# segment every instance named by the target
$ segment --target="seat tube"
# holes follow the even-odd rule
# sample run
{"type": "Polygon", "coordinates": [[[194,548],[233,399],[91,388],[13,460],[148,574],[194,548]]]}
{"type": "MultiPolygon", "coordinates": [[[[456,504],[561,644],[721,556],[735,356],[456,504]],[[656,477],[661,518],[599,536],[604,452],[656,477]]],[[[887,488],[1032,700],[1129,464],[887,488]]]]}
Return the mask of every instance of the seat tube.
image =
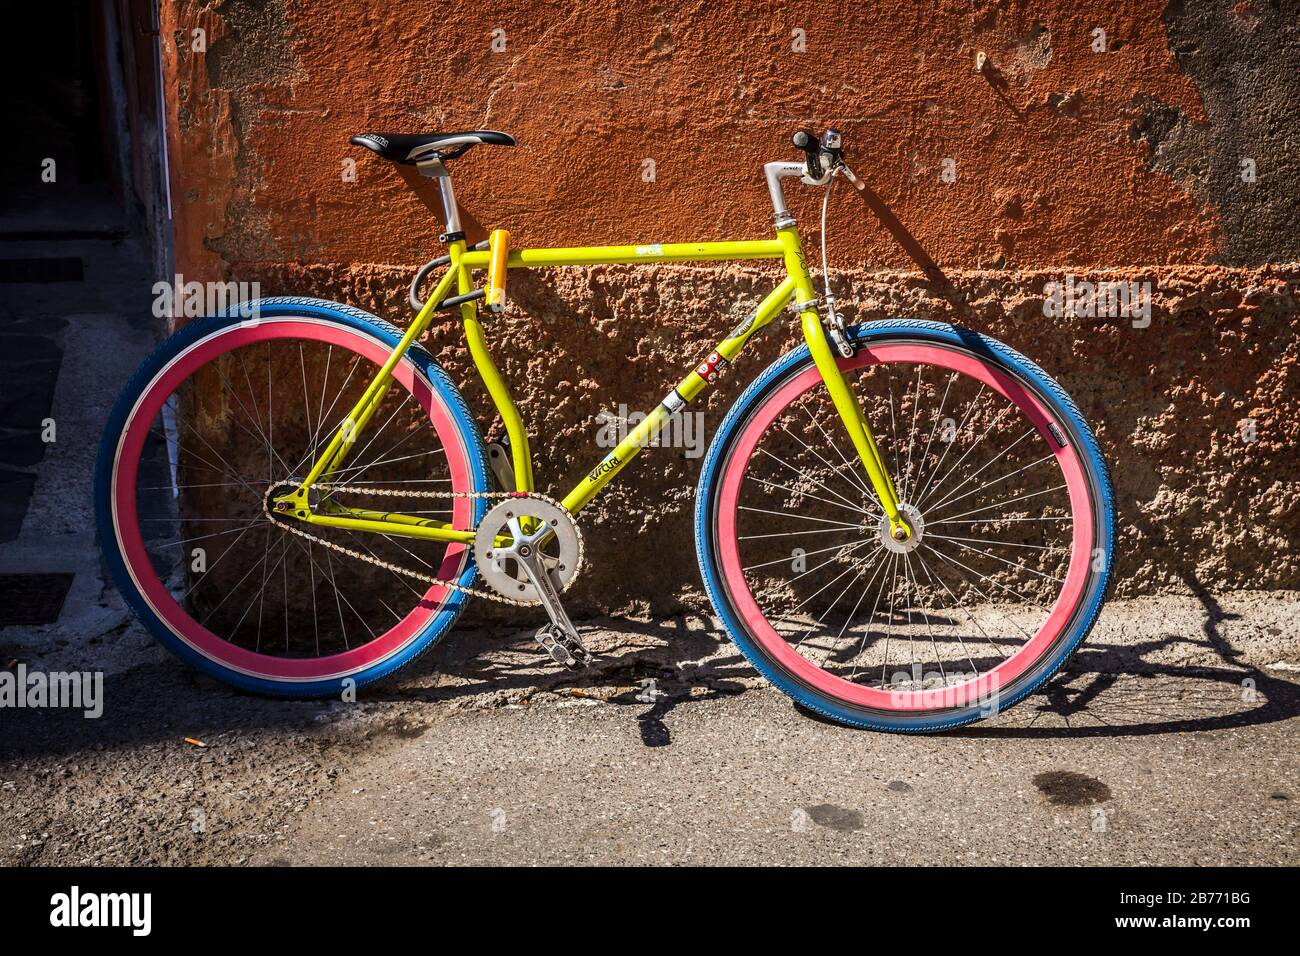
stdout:
{"type": "MultiPolygon", "coordinates": [[[[509,442],[517,491],[530,492],[534,490],[530,448],[527,433],[515,402],[507,385],[496,366],[486,342],[478,316],[477,302],[467,302],[460,306],[463,325],[469,350],[481,378],[505,426],[509,442]]],[[[460,262],[467,243],[462,238],[452,242],[449,249],[456,272],[458,294],[466,294],[474,290],[469,268],[460,262]]]]}
{"type": "Polygon", "coordinates": [[[839,368],[816,305],[816,295],[796,227],[788,217],[778,221],[778,237],[783,246],[785,266],[796,287],[795,301],[798,308],[802,331],[810,352],[880,503],[891,525],[891,529],[910,536],[910,529],[902,518],[896,489],[888,473],[859,401],[839,368]]]}

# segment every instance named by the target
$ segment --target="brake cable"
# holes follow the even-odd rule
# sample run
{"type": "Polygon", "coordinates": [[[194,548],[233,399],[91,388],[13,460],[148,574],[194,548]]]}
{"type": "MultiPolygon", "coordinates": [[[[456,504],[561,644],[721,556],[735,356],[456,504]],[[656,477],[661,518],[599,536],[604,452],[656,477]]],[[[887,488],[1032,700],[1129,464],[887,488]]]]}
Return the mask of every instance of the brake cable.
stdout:
{"type": "Polygon", "coordinates": [[[843,167],[837,164],[833,169],[823,196],[821,215],[821,229],[820,240],[825,302],[831,339],[840,355],[845,358],[850,358],[855,354],[855,350],[846,333],[842,317],[835,308],[835,300],[831,288],[827,251],[827,228],[829,200],[837,178],[843,167]]]}

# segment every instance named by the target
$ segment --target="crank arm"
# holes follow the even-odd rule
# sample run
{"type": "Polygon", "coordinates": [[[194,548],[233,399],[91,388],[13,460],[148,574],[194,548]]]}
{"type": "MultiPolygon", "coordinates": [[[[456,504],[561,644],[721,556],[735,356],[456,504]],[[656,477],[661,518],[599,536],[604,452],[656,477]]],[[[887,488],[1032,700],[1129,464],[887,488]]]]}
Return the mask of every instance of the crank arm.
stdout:
{"type": "MultiPolygon", "coordinates": [[[[517,518],[511,522],[512,531],[524,539],[523,548],[527,548],[527,553],[522,553],[522,548],[516,548],[514,555],[536,590],[542,605],[554,625],[570,638],[574,645],[575,655],[584,664],[589,664],[593,657],[582,643],[575,628],[562,605],[559,595],[541,558],[535,542],[523,537],[519,528],[519,522],[517,518]]],[[[538,542],[548,535],[546,531],[535,536],[538,542]]]]}

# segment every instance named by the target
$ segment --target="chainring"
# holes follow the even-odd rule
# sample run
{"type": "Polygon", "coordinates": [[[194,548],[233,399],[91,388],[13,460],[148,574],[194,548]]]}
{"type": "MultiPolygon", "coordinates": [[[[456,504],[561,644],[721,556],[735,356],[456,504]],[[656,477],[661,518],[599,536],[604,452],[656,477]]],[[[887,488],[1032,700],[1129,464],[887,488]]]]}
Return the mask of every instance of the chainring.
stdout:
{"type": "Polygon", "coordinates": [[[540,497],[520,496],[501,501],[489,509],[477,526],[474,542],[475,559],[484,582],[498,594],[519,603],[535,605],[542,603],[539,594],[516,557],[505,547],[498,547],[497,539],[502,536],[512,539],[531,521],[539,528],[545,526],[551,533],[537,539],[534,545],[541,549],[543,562],[557,591],[564,592],[577,576],[583,564],[583,541],[580,529],[572,515],[558,504],[540,497]]]}

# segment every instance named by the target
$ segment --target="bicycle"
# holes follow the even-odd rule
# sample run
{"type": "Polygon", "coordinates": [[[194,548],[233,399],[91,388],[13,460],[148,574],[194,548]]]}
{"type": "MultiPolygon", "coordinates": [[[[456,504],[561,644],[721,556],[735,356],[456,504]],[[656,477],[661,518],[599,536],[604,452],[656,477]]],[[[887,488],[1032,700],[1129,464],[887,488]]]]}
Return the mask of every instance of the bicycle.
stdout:
{"type": "Polygon", "coordinates": [[[516,250],[503,229],[470,247],[461,226],[448,164],[476,145],[514,146],[508,134],[487,130],[423,135],[360,134],[350,142],[437,180],[446,219],[445,254],[420,267],[409,290],[415,317],[404,330],[351,306],[311,298],[273,297],[251,302],[253,317],[231,311],[191,322],[163,342],[139,369],[112,411],[100,450],[95,488],[99,534],[112,575],[129,606],[162,644],[204,672],[239,688],[280,696],[331,696],[391,675],[440,640],[473,596],[547,611],[536,640],[562,665],[581,668],[592,660],[560,599],[584,564],[580,512],[670,420],[719,379],[749,341],[787,309],[797,315],[805,342],[763,371],[728,411],[705,457],[695,507],[697,555],[708,596],[729,636],[762,675],[798,702],[841,723],[886,730],[928,731],[961,725],[1015,704],[1055,672],[1089,631],[1103,601],[1112,566],[1113,504],[1107,469],[1088,425],[1061,386],[1023,355],[979,333],[935,322],[901,319],[847,325],[831,292],[825,257],[826,204],[836,179],[862,184],[846,161],[838,132],[794,134],[803,158],[764,165],[776,233],[773,239],[516,250]],[[537,492],[523,419],[490,353],[480,319],[504,307],[509,269],[584,265],[780,259],[786,277],[560,500],[537,492]],[[475,366],[504,425],[505,439],[487,449],[458,389],[417,340],[439,312],[458,312],[475,366]],[[783,188],[788,178],[822,188],[823,295],[818,296],[783,188]],[[418,292],[436,269],[444,269],[426,297],[418,292]]]}

